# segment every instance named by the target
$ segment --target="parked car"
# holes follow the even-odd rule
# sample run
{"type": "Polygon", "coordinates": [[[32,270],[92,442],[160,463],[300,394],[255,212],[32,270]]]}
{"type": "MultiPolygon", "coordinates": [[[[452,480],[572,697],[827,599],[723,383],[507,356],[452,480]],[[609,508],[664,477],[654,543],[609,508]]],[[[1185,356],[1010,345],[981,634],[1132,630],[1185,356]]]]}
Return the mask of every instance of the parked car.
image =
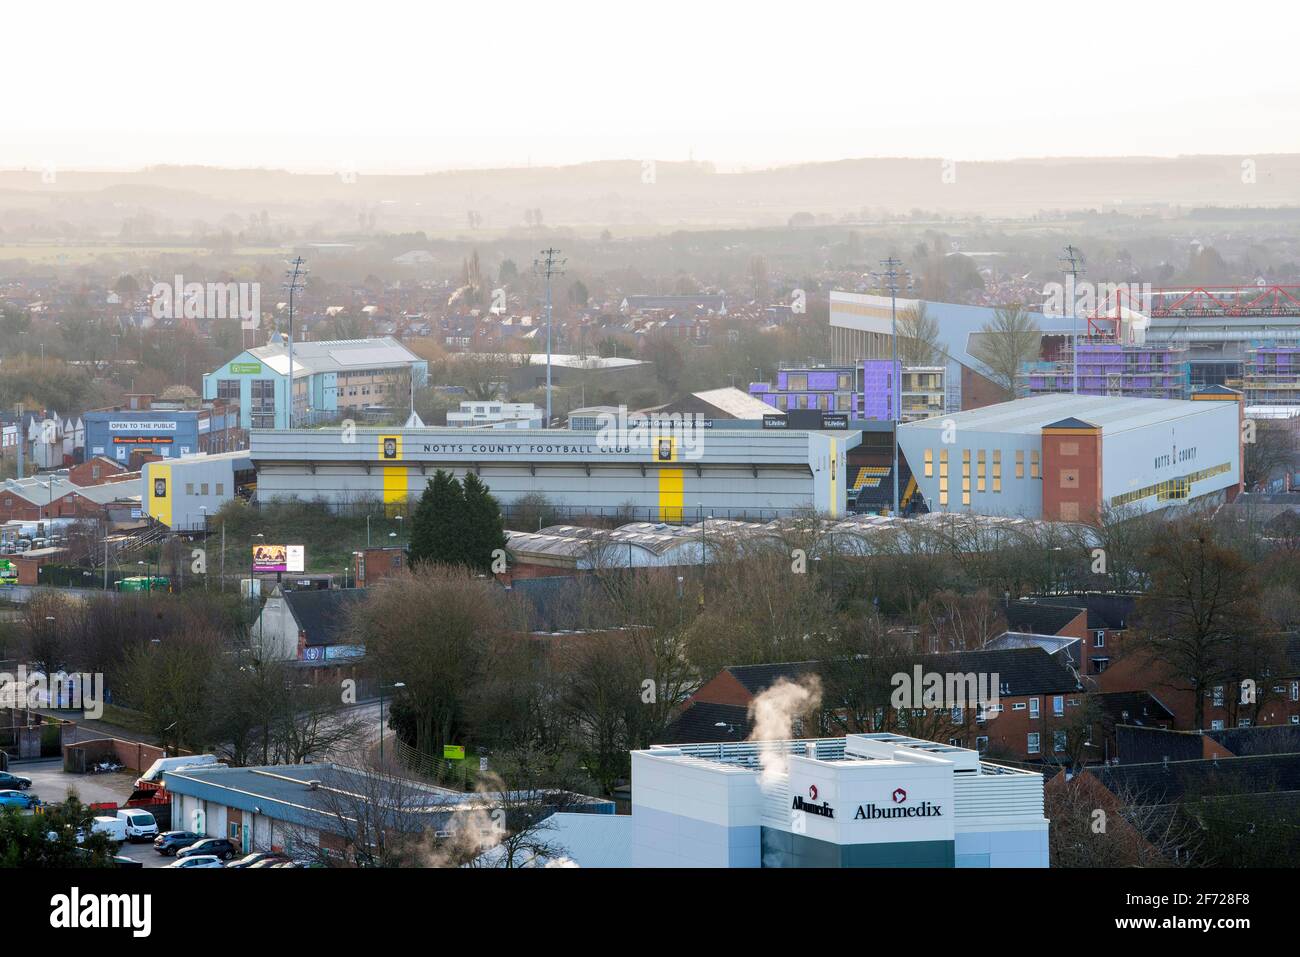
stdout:
{"type": "Polygon", "coordinates": [[[104,833],[110,840],[120,843],[127,841],[127,828],[126,821],[118,816],[97,816],[93,818],[91,833],[104,833]]]}
{"type": "Polygon", "coordinates": [[[36,796],[24,793],[22,790],[0,790],[0,807],[14,807],[22,809],[31,809],[40,803],[36,796]]]}
{"type": "Polygon", "coordinates": [[[154,850],[162,856],[173,856],[180,850],[189,846],[196,842],[204,839],[204,835],[194,832],[179,830],[173,830],[158,834],[154,840],[154,850]]]}
{"type": "Polygon", "coordinates": [[[224,865],[218,856],[209,854],[197,854],[186,857],[180,857],[166,867],[171,868],[179,868],[183,869],[196,868],[222,868],[224,865]]]}
{"type": "Polygon", "coordinates": [[[238,860],[225,865],[229,868],[247,868],[259,866],[271,866],[275,863],[289,860],[285,856],[277,852],[253,852],[238,860]],[[261,862],[269,862],[264,864],[261,862]]]}
{"type": "Polygon", "coordinates": [[[152,841],[158,834],[158,828],[156,820],[152,813],[138,808],[126,808],[118,811],[117,816],[124,820],[126,828],[126,837],[128,841],[135,842],[152,841]]]}
{"type": "Polygon", "coordinates": [[[177,859],[181,859],[194,856],[215,855],[223,860],[228,860],[235,856],[236,850],[235,846],[226,838],[204,838],[176,852],[177,859]]]}
{"type": "Polygon", "coordinates": [[[0,789],[4,789],[25,790],[31,787],[32,781],[28,778],[12,774],[8,772],[0,771],[0,789]]]}

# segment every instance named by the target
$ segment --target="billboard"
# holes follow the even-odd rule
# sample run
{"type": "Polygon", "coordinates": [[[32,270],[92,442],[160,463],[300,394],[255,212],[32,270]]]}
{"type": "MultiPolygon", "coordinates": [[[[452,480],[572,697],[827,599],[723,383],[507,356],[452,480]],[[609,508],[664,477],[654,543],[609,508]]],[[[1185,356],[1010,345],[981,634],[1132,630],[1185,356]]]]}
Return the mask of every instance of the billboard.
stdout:
{"type": "Polygon", "coordinates": [[[254,573],[263,572],[304,572],[305,546],[298,545],[254,544],[252,551],[252,566],[254,573]]]}

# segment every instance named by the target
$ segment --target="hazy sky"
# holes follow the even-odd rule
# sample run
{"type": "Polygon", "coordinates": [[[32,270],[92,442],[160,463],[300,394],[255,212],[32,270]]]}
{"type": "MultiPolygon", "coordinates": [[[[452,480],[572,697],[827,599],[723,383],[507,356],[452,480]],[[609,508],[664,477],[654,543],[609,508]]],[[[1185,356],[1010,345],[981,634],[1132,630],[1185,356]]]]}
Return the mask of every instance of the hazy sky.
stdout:
{"type": "Polygon", "coordinates": [[[129,168],[164,162],[372,172],[575,162],[598,159],[710,160],[725,168],[865,156],[927,156],[967,160],[1021,156],[1300,152],[1300,73],[1280,46],[1295,17],[1293,3],[1005,2],[801,2],[481,2],[173,2],[10,3],[5,6],[4,107],[0,167],[129,168]]]}

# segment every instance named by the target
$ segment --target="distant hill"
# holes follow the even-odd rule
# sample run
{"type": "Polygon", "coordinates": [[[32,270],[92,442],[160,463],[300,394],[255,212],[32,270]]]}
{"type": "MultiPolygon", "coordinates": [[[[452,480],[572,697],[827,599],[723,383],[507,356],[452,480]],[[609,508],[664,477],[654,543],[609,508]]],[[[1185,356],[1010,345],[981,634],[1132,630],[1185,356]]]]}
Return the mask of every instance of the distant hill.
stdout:
{"type": "Polygon", "coordinates": [[[334,175],[192,167],[159,167],[130,172],[57,171],[53,184],[42,182],[41,171],[0,171],[0,228],[20,213],[44,218],[57,208],[59,220],[103,222],[140,212],[179,222],[249,216],[269,209],[278,221],[308,224],[355,223],[358,211],[376,210],[385,229],[467,228],[468,211],[477,212],[484,230],[503,230],[523,225],[526,210],[540,209],[547,225],[757,226],[783,224],[797,211],[839,217],[861,211],[905,213],[915,209],[965,215],[1028,216],[1040,210],[1224,206],[1300,206],[1300,153],[1247,158],[1236,156],[1062,158],[945,164],[941,159],[857,159],[721,174],[706,163],[658,162],[651,171],[639,161],[613,161],[570,166],[451,171],[418,175],[334,175]]]}

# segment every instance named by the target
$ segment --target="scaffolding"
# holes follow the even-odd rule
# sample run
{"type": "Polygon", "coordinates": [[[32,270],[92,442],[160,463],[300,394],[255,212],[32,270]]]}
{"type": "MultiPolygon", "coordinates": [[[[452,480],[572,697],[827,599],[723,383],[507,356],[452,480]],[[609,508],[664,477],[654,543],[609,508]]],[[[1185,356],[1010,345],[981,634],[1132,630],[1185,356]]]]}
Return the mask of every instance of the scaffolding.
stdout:
{"type": "Polygon", "coordinates": [[[1255,341],[1252,345],[1243,365],[1243,374],[1240,386],[1246,397],[1244,402],[1248,406],[1300,406],[1300,344],[1280,345],[1273,341],[1255,341]]]}
{"type": "MultiPolygon", "coordinates": [[[[1186,346],[1181,344],[1123,344],[1108,336],[1079,338],[1076,350],[1078,365],[1078,393],[1090,395],[1184,399],[1189,395],[1191,384],[1190,365],[1186,346]]],[[[1072,391],[1074,379],[1072,357],[1069,352],[1062,352],[1055,360],[1025,363],[1020,378],[1021,394],[1028,396],[1072,391]]]]}

